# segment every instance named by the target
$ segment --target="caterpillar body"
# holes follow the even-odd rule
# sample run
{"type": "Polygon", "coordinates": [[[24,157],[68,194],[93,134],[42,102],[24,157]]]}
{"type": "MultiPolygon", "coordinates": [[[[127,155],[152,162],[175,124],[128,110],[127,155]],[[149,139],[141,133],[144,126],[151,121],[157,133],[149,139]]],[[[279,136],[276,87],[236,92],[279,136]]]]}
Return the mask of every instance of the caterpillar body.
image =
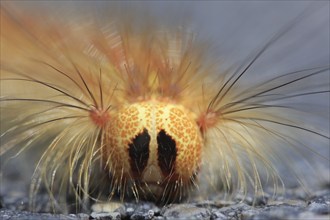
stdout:
{"type": "Polygon", "coordinates": [[[1,156],[13,153],[18,155],[35,150],[42,152],[33,174],[30,194],[32,200],[42,186],[47,189],[53,202],[57,203],[71,192],[81,206],[91,200],[108,201],[116,197],[122,199],[149,200],[164,204],[183,201],[192,191],[198,191],[201,196],[208,197],[202,185],[206,185],[207,191],[214,189],[231,194],[252,192],[259,193],[268,187],[279,188],[286,184],[278,165],[282,165],[298,182],[304,182],[304,178],[294,166],[291,160],[298,160],[316,169],[309,154],[314,154],[328,165],[329,157],[325,152],[329,152],[329,127],[323,124],[329,120],[329,105],[314,100],[329,100],[329,63],[315,66],[305,66],[279,74],[263,76],[250,73],[253,66],[271,47],[293,28],[296,21],[286,25],[240,65],[226,70],[220,69],[217,60],[208,55],[208,46],[186,29],[173,27],[159,28],[152,23],[134,25],[123,16],[122,20],[101,25],[86,15],[69,22],[43,15],[39,17],[18,12],[2,5],[1,10],[1,156]]]}

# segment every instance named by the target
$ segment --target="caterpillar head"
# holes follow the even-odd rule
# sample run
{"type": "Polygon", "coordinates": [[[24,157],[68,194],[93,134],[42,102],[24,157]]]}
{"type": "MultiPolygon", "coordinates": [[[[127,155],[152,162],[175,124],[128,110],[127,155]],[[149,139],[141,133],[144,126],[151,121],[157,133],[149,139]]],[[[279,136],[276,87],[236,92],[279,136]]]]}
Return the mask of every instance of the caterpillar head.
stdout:
{"type": "Polygon", "coordinates": [[[133,191],[137,195],[141,194],[145,196],[149,199],[152,198],[158,201],[178,200],[182,198],[185,194],[186,189],[193,183],[200,165],[201,157],[202,137],[193,114],[182,106],[180,105],[164,103],[152,100],[133,104],[124,107],[115,114],[106,129],[105,142],[103,149],[103,159],[118,185],[125,185],[131,183],[133,191]]]}

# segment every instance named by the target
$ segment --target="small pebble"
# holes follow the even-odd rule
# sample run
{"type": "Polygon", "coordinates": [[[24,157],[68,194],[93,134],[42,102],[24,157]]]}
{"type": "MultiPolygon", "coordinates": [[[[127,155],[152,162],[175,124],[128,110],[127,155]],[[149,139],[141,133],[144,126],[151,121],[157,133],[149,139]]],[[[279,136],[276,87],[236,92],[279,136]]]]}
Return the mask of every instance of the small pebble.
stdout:
{"type": "Polygon", "coordinates": [[[165,217],[168,219],[210,219],[211,217],[211,213],[208,209],[204,208],[196,207],[195,205],[185,204],[175,204],[177,205],[172,205],[166,208],[164,208],[163,215],[165,217]]]}
{"type": "Polygon", "coordinates": [[[330,192],[327,192],[323,195],[321,195],[314,198],[308,202],[308,210],[313,212],[317,214],[325,215],[326,214],[330,214],[330,192]]]}
{"type": "Polygon", "coordinates": [[[330,205],[325,203],[319,203],[313,202],[308,206],[308,210],[313,212],[317,214],[325,215],[326,214],[330,214],[330,205]]]}
{"type": "Polygon", "coordinates": [[[103,212],[99,213],[95,212],[92,212],[90,216],[92,219],[101,220],[120,220],[121,218],[121,216],[119,212],[103,212]]]}

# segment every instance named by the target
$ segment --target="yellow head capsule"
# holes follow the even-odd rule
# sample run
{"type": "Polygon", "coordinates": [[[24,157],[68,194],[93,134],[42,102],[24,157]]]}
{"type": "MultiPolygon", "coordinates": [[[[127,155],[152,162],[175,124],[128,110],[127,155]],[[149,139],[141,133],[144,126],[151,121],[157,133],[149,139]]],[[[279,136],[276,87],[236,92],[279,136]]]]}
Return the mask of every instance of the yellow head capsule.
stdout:
{"type": "MultiPolygon", "coordinates": [[[[146,196],[151,196],[158,200],[162,197],[174,197],[177,192],[190,185],[196,175],[200,165],[201,157],[202,138],[193,113],[180,105],[150,100],[125,106],[116,113],[106,129],[105,144],[103,151],[105,160],[109,170],[115,178],[132,181],[137,187],[136,192],[142,192],[146,196]]],[[[182,195],[182,191],[178,194],[182,195]]]]}

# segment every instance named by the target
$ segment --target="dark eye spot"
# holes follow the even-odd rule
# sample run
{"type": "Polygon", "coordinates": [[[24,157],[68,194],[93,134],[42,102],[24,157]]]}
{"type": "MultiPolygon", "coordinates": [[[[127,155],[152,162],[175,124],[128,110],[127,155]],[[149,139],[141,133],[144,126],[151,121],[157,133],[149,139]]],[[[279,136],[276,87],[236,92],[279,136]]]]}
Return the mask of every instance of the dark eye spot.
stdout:
{"type": "Polygon", "coordinates": [[[174,170],[174,166],[177,154],[176,144],[175,140],[173,140],[171,136],[170,136],[163,130],[162,130],[158,133],[157,137],[158,151],[158,160],[159,166],[161,169],[164,175],[167,176],[173,172],[174,170]]]}
{"type": "Polygon", "coordinates": [[[147,129],[144,129],[142,133],[139,134],[133,139],[131,144],[129,144],[129,148],[130,164],[133,175],[137,176],[141,175],[147,164],[149,156],[149,150],[150,136],[148,133],[147,129]]]}

